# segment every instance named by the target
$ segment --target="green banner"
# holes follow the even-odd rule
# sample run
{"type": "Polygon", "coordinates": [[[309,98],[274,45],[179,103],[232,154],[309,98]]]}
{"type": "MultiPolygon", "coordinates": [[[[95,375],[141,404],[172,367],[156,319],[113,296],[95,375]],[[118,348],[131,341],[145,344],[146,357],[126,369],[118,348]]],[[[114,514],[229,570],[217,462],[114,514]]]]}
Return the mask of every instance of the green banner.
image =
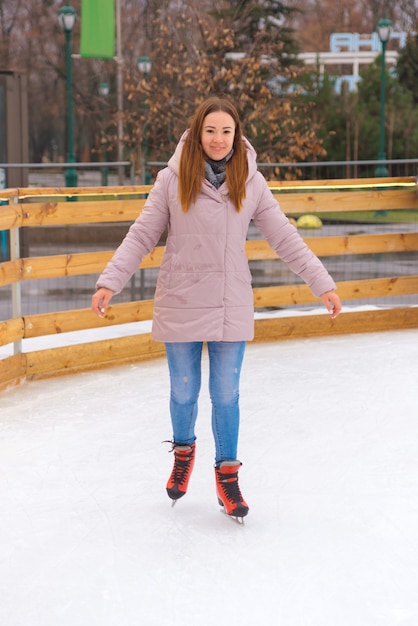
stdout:
{"type": "Polygon", "coordinates": [[[115,42],[115,0],[82,0],[81,5],[81,26],[80,55],[83,57],[110,58],[114,58],[115,42]]]}

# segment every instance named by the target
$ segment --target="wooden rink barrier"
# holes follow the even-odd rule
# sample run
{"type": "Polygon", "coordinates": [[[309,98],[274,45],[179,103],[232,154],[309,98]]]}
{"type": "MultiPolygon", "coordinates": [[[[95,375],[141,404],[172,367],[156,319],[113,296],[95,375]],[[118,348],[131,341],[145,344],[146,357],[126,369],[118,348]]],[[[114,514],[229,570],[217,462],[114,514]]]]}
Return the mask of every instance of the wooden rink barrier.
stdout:
{"type": "MultiPolygon", "coordinates": [[[[60,312],[23,315],[19,309],[19,286],[25,281],[47,278],[99,274],[114,252],[100,251],[22,258],[19,245],[21,229],[57,226],[126,223],[126,229],[139,215],[151,186],[136,186],[80,188],[33,188],[0,190],[0,231],[9,231],[10,259],[0,263],[0,287],[11,287],[13,302],[13,318],[0,322],[0,346],[13,345],[13,355],[0,359],[0,390],[21,381],[156,358],[164,354],[164,345],[153,340],[150,333],[146,333],[28,352],[22,352],[21,340],[106,327],[153,319],[153,300],[143,300],[114,304],[108,308],[105,319],[99,319],[90,309],[82,308],[60,312]]],[[[277,197],[282,209],[287,215],[296,217],[305,214],[319,214],[324,218],[330,214],[397,211],[418,211],[417,187],[414,177],[315,181],[268,182],[277,197]]],[[[322,314],[295,315],[255,320],[255,341],[276,341],[285,339],[400,329],[418,327],[418,306],[392,307],[373,310],[344,311],[335,321],[322,314]]],[[[318,257],[388,253],[418,252],[418,231],[395,233],[304,237],[307,244],[318,257]]],[[[337,282],[338,292],[342,301],[418,294],[418,273],[411,276],[392,276],[337,282]]],[[[253,288],[255,310],[286,306],[319,303],[306,285],[296,284],[253,288]]],[[[247,240],[246,252],[249,261],[278,259],[265,240],[247,240]]],[[[142,261],[141,268],[158,268],[162,259],[163,245],[157,247],[142,261]]]]}

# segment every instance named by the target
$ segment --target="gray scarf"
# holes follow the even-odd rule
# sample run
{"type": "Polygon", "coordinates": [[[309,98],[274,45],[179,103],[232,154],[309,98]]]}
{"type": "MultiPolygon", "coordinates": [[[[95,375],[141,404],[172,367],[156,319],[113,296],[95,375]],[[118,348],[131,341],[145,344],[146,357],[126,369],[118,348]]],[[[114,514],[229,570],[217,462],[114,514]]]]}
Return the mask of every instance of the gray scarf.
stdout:
{"type": "Polygon", "coordinates": [[[225,158],[218,161],[213,160],[206,156],[205,169],[205,177],[217,190],[222,185],[226,178],[226,165],[228,161],[229,161],[233,154],[234,150],[232,149],[231,151],[225,158]]]}

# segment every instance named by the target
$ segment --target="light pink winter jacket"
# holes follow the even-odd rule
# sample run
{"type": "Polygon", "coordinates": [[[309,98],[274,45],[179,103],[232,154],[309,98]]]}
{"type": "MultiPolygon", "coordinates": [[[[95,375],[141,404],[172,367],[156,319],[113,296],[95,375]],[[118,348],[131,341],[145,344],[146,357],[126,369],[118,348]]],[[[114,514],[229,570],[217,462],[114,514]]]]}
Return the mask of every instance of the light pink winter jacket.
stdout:
{"type": "Polygon", "coordinates": [[[210,341],[236,341],[251,340],[254,335],[254,305],[250,271],[245,251],[245,243],[249,224],[252,219],[272,248],[290,268],[306,282],[316,297],[335,288],[335,284],[323,265],[305,244],[299,234],[284,215],[261,173],[257,171],[255,151],[247,141],[249,174],[246,186],[246,198],[239,213],[230,201],[226,182],[218,189],[205,180],[196,202],[184,214],[178,198],[178,169],[185,132],[166,168],[159,173],[142,212],[134,223],[97,282],[97,287],[106,287],[116,293],[120,292],[137,269],[144,256],[154,248],[167,226],[168,232],[164,256],[160,267],[154,301],[153,336],[155,340],[165,342],[210,341]]]}

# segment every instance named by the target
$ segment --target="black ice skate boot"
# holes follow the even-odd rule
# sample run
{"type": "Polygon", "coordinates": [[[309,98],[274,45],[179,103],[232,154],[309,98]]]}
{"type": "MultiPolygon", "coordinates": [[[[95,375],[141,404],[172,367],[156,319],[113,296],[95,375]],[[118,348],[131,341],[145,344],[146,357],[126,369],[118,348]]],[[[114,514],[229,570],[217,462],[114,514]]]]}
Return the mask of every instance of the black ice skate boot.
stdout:
{"type": "Polygon", "coordinates": [[[173,442],[174,459],[174,463],[172,472],[166,486],[166,488],[168,495],[174,502],[186,494],[191,474],[194,466],[195,458],[195,443],[188,445],[180,445],[173,442]]]}
{"type": "Polygon", "coordinates": [[[242,464],[239,460],[225,461],[218,463],[215,467],[216,489],[219,504],[223,507],[226,514],[235,518],[243,518],[248,514],[249,508],[241,493],[238,482],[238,471],[242,464]]]}

